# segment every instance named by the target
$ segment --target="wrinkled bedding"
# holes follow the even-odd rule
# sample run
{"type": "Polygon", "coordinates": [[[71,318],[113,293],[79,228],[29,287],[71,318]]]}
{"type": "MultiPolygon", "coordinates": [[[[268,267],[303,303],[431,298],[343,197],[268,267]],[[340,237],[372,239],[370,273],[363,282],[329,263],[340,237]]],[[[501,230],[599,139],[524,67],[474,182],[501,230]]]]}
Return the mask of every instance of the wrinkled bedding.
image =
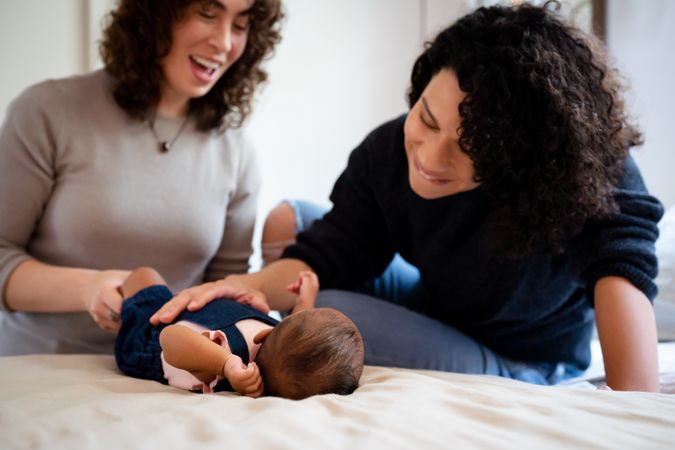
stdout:
{"type": "Polygon", "coordinates": [[[0,358],[0,448],[126,449],[245,448],[258,449],[463,448],[673,448],[675,444],[675,396],[663,394],[627,393],[565,387],[544,387],[493,377],[366,366],[358,391],[349,396],[325,395],[298,401],[270,398],[251,399],[230,393],[195,394],[150,381],[135,379],[119,374],[111,356],[83,355],[38,355],[0,358]]]}

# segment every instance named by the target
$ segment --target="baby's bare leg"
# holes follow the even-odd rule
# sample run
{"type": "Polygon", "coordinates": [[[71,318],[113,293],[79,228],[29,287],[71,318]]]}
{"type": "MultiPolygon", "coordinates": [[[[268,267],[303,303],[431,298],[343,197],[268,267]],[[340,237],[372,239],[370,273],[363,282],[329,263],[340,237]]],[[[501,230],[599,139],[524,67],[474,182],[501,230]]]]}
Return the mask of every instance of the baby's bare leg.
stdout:
{"type": "Polygon", "coordinates": [[[148,267],[142,267],[134,270],[127,278],[121,287],[122,294],[124,299],[131,297],[144,288],[155,285],[166,285],[166,282],[160,274],[155,269],[148,267]]]}

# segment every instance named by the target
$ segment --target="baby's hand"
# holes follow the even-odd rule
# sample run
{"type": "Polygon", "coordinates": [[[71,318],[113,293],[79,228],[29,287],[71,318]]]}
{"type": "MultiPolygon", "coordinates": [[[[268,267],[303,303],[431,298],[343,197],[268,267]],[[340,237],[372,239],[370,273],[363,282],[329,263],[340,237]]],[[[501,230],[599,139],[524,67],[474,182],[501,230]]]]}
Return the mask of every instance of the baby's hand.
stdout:
{"type": "Polygon", "coordinates": [[[255,362],[250,362],[248,366],[243,364],[241,358],[233,354],[231,354],[226,361],[223,370],[224,375],[228,380],[237,393],[255,398],[260,397],[263,392],[263,384],[259,369],[255,362]]]}
{"type": "Polygon", "coordinates": [[[288,291],[298,294],[298,298],[296,302],[296,306],[293,308],[292,313],[298,312],[302,310],[314,308],[319,290],[319,283],[317,275],[311,271],[301,271],[297,281],[287,287],[288,291]]]}

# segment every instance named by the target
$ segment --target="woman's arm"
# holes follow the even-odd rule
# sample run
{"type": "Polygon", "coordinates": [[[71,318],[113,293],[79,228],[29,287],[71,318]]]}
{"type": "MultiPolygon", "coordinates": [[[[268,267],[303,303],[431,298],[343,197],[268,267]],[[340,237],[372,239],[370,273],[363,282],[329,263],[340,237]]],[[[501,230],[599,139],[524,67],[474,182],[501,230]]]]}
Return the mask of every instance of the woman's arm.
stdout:
{"type": "Polygon", "coordinates": [[[276,310],[285,311],[292,309],[296,304],[298,299],[297,293],[288,290],[288,286],[295,283],[302,272],[312,272],[312,270],[304,261],[289,258],[276,261],[263,269],[259,272],[245,275],[234,275],[225,279],[233,281],[244,283],[253,287],[264,294],[271,308],[276,310]]]}
{"type": "Polygon", "coordinates": [[[658,392],[659,388],[657,337],[653,308],[646,295],[624,278],[611,276],[599,279],[595,287],[595,301],[596,323],[601,344],[608,386],[615,390],[632,390],[658,392]]]}
{"type": "Polygon", "coordinates": [[[192,311],[200,309],[207,303],[217,298],[225,297],[249,304],[259,310],[272,309],[283,311],[291,310],[296,305],[297,297],[295,293],[288,291],[287,287],[296,281],[300,272],[305,271],[311,271],[310,267],[301,260],[293,259],[283,259],[274,262],[257,273],[241,275],[232,275],[223,280],[216,281],[185,289],[164,305],[150,318],[151,323],[157,325],[161,323],[170,323],[185,309],[192,311]]]}
{"type": "Polygon", "coordinates": [[[120,313],[123,298],[119,288],[131,272],[115,270],[101,271],[86,269],[59,267],[46,264],[30,259],[19,264],[11,274],[5,287],[4,300],[7,308],[14,311],[41,312],[72,312],[87,311],[101,328],[113,331],[119,330],[119,322],[113,319],[114,313],[120,313]]]}
{"type": "Polygon", "coordinates": [[[119,324],[112,320],[113,314],[120,311],[121,297],[117,289],[129,273],[124,271],[100,271],[53,266],[37,261],[28,252],[35,235],[36,227],[50,206],[54,193],[60,166],[57,156],[57,142],[64,141],[64,130],[69,130],[63,91],[49,81],[31,87],[13,101],[7,111],[6,121],[0,129],[0,290],[3,306],[10,310],[36,312],[62,312],[89,311],[98,325],[105,329],[118,330],[119,324]]]}

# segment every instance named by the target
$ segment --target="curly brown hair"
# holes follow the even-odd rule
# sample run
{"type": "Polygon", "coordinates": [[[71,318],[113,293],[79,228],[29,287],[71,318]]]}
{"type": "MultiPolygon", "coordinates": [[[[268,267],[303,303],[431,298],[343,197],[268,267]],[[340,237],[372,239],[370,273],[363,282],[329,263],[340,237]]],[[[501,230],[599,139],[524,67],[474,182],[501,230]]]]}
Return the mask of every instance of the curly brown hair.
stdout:
{"type": "MultiPolygon", "coordinates": [[[[160,99],[160,86],[163,76],[160,61],[171,49],[173,24],[183,19],[193,5],[197,4],[206,8],[213,0],[120,0],[117,6],[107,17],[107,22],[99,48],[106,70],[115,80],[113,92],[116,101],[130,116],[141,120],[145,119],[148,109],[154,107],[160,99]]],[[[228,127],[239,127],[250,112],[255,87],[267,79],[267,74],[260,67],[262,61],[274,48],[280,39],[279,27],[282,16],[280,0],[255,0],[249,12],[250,18],[247,44],[243,54],[226,72],[206,95],[190,100],[189,112],[196,120],[197,128],[204,131],[228,127]]]]}
{"type": "Polygon", "coordinates": [[[467,94],[460,106],[460,147],[473,160],[476,181],[481,183],[492,204],[490,220],[490,245],[503,256],[517,258],[540,250],[552,255],[562,252],[569,241],[591,219],[609,214],[617,208],[611,192],[619,179],[629,146],[642,144],[642,134],[628,119],[622,97],[624,89],[614,68],[610,67],[605,49],[599,41],[564,22],[557,14],[557,2],[548,2],[543,6],[493,7],[477,9],[440,33],[417,60],[413,68],[408,99],[412,107],[432,77],[442,69],[449,68],[456,72],[461,90],[467,94]]]}

